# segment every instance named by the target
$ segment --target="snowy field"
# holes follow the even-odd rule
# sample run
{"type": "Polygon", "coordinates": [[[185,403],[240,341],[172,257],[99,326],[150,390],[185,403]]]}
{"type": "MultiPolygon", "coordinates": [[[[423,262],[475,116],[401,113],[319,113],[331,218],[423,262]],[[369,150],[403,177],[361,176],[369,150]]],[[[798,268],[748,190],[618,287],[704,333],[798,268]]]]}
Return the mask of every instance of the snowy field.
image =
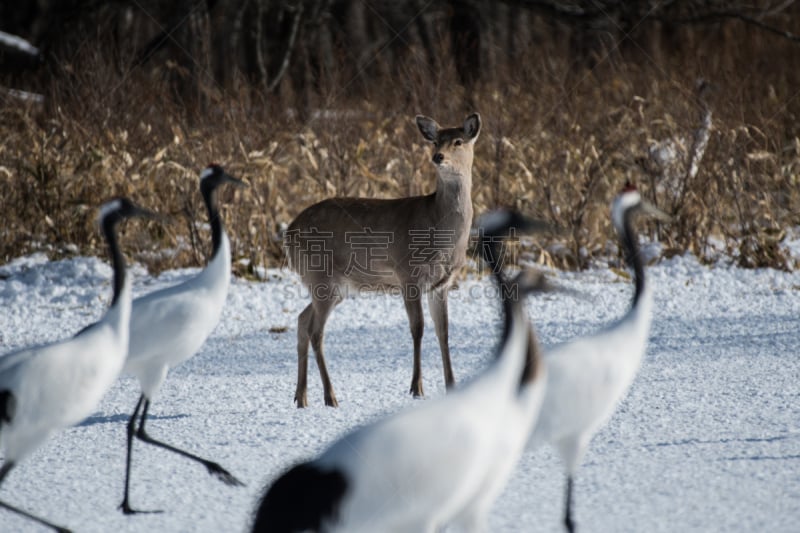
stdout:
{"type": "MultiPolygon", "coordinates": [[[[140,394],[134,379],[123,376],[88,421],[58,434],[11,473],[0,490],[0,498],[80,532],[241,532],[247,529],[254,504],[265,483],[295,462],[311,457],[347,429],[416,402],[406,395],[411,377],[411,340],[401,300],[384,295],[346,301],[335,310],[326,329],[327,360],[341,408],[323,408],[321,385],[312,359],[309,370],[309,409],[299,410],[292,405],[296,374],[296,316],[308,301],[293,273],[274,270],[264,284],[234,280],[220,325],[198,355],[171,372],[151,411],[148,430],[155,437],[218,461],[246,484],[245,488],[229,488],[208,475],[201,465],[139,442],[135,442],[131,505],[165,512],[125,517],[117,509],[123,490],[126,422],[140,394]]],[[[608,425],[596,435],[576,481],[575,516],[580,532],[734,531],[797,532],[800,522],[800,273],[701,266],[690,256],[665,260],[647,270],[655,289],[655,313],[648,352],[631,391],[608,425]]],[[[103,262],[89,257],[51,263],[35,255],[0,267],[0,353],[70,335],[102,315],[110,295],[111,269],[103,262]]],[[[552,294],[531,299],[528,310],[544,346],[595,330],[625,313],[632,290],[631,283],[604,268],[581,273],[552,273],[557,282],[581,294],[552,294]]],[[[549,447],[526,453],[491,515],[491,531],[560,531],[564,482],[560,461],[549,447]]],[[[451,293],[450,339],[456,378],[463,381],[487,366],[499,335],[499,307],[489,278],[469,278],[451,293]]],[[[428,399],[444,393],[438,345],[428,313],[423,344],[423,371],[428,399]]],[[[194,270],[170,271],[153,280],[142,268],[134,268],[136,295],[186,279],[194,270]]],[[[42,531],[38,526],[0,509],[0,532],[42,531]]]]}

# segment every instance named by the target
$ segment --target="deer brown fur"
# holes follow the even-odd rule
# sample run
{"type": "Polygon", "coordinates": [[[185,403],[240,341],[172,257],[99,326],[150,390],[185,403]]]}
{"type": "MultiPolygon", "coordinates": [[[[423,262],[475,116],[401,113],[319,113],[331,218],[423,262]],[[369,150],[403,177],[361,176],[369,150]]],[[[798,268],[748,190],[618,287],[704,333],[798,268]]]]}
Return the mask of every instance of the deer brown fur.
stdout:
{"type": "Polygon", "coordinates": [[[308,207],[296,217],[287,230],[285,241],[291,268],[299,274],[311,293],[312,301],[298,316],[298,376],[295,398],[298,408],[307,406],[307,371],[309,342],[314,350],[324,389],[325,405],[338,405],[326,366],[323,349],[324,326],[333,308],[351,291],[388,291],[402,294],[407,312],[413,341],[414,359],[410,393],[416,397],[423,396],[421,365],[421,341],[424,327],[421,297],[426,294],[440,347],[446,386],[450,389],[455,383],[449,354],[447,292],[458,270],[464,263],[473,213],[471,198],[473,147],[481,128],[480,116],[476,113],[467,116],[461,127],[442,128],[432,119],[421,115],[416,117],[417,126],[425,139],[434,145],[433,161],[437,172],[437,191],[428,195],[393,199],[331,198],[308,207]]]}

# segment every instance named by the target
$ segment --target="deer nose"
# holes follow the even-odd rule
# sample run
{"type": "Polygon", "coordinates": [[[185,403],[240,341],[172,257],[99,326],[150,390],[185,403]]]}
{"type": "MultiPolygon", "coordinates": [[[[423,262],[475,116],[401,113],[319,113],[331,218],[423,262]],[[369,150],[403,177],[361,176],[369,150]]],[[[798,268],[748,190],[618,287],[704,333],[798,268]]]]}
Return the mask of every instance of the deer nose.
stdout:
{"type": "Polygon", "coordinates": [[[436,153],[435,153],[432,159],[434,163],[438,165],[439,164],[443,161],[444,157],[442,153],[438,152],[436,153]]]}

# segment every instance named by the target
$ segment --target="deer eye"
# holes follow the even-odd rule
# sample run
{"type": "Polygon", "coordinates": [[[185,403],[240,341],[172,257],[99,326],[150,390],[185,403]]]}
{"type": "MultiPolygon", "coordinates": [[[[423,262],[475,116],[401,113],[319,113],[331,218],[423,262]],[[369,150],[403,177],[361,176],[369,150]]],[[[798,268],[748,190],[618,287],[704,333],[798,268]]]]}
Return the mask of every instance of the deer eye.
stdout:
{"type": "Polygon", "coordinates": [[[460,139],[456,139],[454,143],[455,146],[461,146],[462,144],[462,140],[460,139]]]}

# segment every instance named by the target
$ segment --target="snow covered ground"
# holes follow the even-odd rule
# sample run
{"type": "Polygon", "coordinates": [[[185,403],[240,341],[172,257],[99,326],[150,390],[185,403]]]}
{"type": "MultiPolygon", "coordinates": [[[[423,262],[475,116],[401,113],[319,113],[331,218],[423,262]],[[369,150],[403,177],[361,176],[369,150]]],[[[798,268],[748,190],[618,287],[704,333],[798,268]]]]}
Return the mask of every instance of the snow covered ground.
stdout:
{"type": "MultiPolygon", "coordinates": [[[[326,341],[329,367],[341,408],[323,408],[321,387],[312,358],[309,377],[309,409],[299,410],[292,405],[296,373],[296,315],[308,301],[295,276],[275,269],[264,283],[234,280],[221,323],[198,355],[172,372],[151,409],[150,434],[219,462],[247,484],[244,488],[229,488],[210,477],[200,465],[136,441],[131,502],[134,507],[165,512],[127,517],[116,510],[122,496],[126,421],[139,396],[137,382],[122,377],[89,420],[56,436],[10,474],[0,490],[0,498],[81,532],[245,532],[254,504],[265,483],[295,462],[312,456],[347,429],[416,402],[406,395],[411,375],[411,340],[401,300],[380,294],[342,303],[328,321],[326,341]]],[[[576,482],[575,515],[580,531],[771,531],[799,531],[800,513],[800,273],[701,266],[691,256],[665,260],[647,270],[655,289],[655,313],[649,349],[632,390],[607,426],[596,435],[576,482]]],[[[0,353],[70,335],[102,314],[110,295],[110,267],[91,257],[49,263],[43,256],[31,256],[0,267],[0,353]]],[[[557,282],[580,293],[539,296],[529,303],[530,314],[544,346],[593,331],[624,313],[632,291],[630,282],[603,268],[581,273],[552,273],[557,282]]],[[[550,448],[541,448],[525,455],[491,515],[491,531],[560,531],[564,482],[560,461],[550,448]]],[[[451,347],[457,380],[477,374],[490,361],[499,333],[499,309],[490,279],[469,278],[451,293],[451,347]]],[[[428,314],[423,344],[423,371],[428,398],[444,394],[438,346],[428,314]]],[[[154,279],[135,267],[136,295],[177,282],[193,274],[193,270],[169,271],[154,279]]],[[[37,526],[0,509],[0,532],[41,531],[37,526]]]]}

